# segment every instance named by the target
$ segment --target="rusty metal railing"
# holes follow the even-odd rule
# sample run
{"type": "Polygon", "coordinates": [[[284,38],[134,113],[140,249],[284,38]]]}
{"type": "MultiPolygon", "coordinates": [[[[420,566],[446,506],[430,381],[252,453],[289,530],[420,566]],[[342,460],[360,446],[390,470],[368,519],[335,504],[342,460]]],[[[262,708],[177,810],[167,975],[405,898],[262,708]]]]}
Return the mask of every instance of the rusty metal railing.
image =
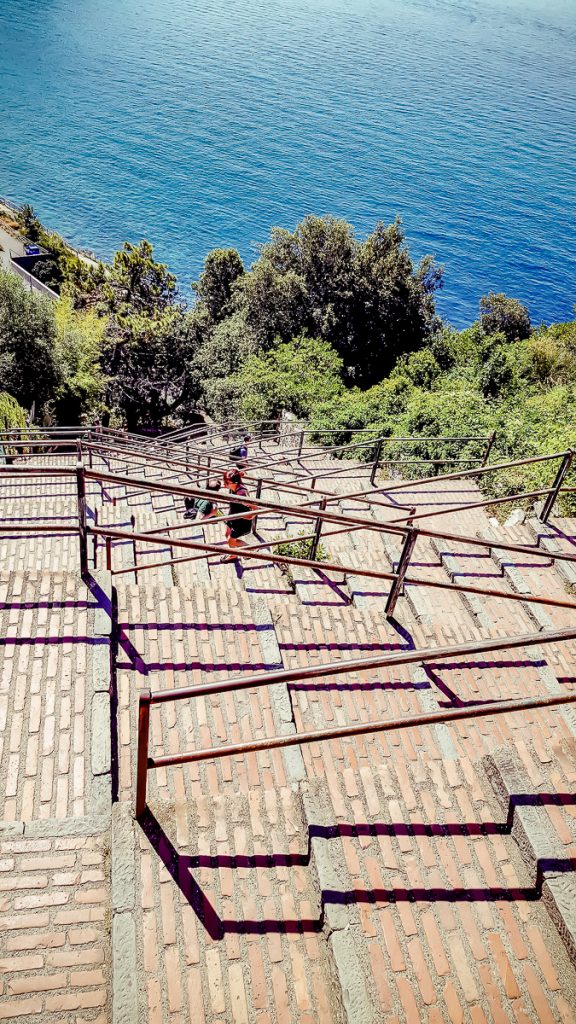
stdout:
{"type": "Polygon", "coordinates": [[[383,655],[377,657],[338,662],[333,661],[320,666],[274,671],[218,682],[160,691],[144,690],[139,697],[137,764],[135,811],[137,819],[144,814],[147,804],[147,784],[148,770],[274,749],[417,727],[546,707],[556,707],[576,702],[576,692],[505,701],[496,701],[476,706],[359,723],[354,725],[310,731],[288,735],[277,735],[263,739],[191,751],[154,758],[149,755],[150,710],[153,705],[274,685],[382,668],[392,668],[417,662],[445,660],[451,658],[567,641],[576,639],[576,628],[546,631],[535,634],[383,655]]]}

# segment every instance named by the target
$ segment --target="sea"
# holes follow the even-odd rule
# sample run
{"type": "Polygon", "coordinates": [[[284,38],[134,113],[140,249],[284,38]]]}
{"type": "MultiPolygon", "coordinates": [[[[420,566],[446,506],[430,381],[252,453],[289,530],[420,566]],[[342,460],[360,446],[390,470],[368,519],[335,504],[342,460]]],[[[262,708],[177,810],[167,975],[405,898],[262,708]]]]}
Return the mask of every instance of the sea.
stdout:
{"type": "Polygon", "coordinates": [[[534,323],[572,318],[576,298],[576,0],[0,0],[0,194],[15,202],[31,202],[44,223],[106,260],[127,240],[150,239],[157,255],[177,275],[182,295],[192,302],[192,285],[210,248],[232,246],[251,264],[273,225],[291,229],[307,214],[331,214],[348,219],[362,238],[379,222],[401,216],[413,258],[432,252],[445,269],[445,285],[437,300],[440,313],[458,328],[477,318],[479,298],[489,290],[503,291],[527,304],[534,323]]]}

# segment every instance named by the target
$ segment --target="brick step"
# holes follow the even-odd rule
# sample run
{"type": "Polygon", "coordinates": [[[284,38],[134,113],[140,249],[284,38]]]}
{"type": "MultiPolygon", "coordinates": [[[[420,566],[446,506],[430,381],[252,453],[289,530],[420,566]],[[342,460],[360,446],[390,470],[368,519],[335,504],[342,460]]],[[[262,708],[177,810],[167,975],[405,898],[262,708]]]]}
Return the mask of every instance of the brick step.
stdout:
{"type": "Polygon", "coordinates": [[[300,797],[275,778],[268,785],[237,793],[230,784],[226,791],[168,803],[153,798],[148,816],[136,830],[137,850],[135,888],[138,898],[136,913],[137,944],[142,950],[138,976],[142,1019],[167,1022],[172,1018],[162,1008],[178,1010],[182,1021],[267,1021],[271,1024],[311,1024],[319,1019],[327,1024],[343,1024],[344,1017],[328,944],[322,932],[322,910],[315,868],[310,859],[309,835],[300,797]]]}
{"type": "Polygon", "coordinates": [[[75,573],[45,572],[0,573],[0,596],[2,667],[0,682],[0,744],[4,769],[0,776],[0,807],[3,821],[30,821],[34,819],[73,818],[104,811],[110,804],[110,608],[105,589],[97,585],[91,593],[75,573]]]}
{"type": "MultiPolygon", "coordinates": [[[[565,679],[560,680],[563,665],[573,661],[575,647],[572,643],[545,648],[531,647],[507,659],[505,651],[499,660],[503,669],[498,689],[502,696],[512,697],[561,692],[565,679]]],[[[560,623],[549,617],[546,610],[530,603],[481,598],[467,593],[461,597],[476,617],[481,635],[504,636],[515,633],[531,633],[536,629],[560,627],[560,623]]],[[[433,545],[452,579],[469,579],[471,575],[481,575],[483,580],[494,568],[496,578],[487,580],[488,584],[506,592],[530,592],[516,567],[509,564],[508,557],[525,559],[508,552],[492,551],[492,557],[479,553],[477,549],[464,550],[462,546],[433,540],[433,545]]],[[[576,718],[570,710],[560,712],[572,729],[576,729],[576,718]]],[[[508,537],[511,542],[525,543],[517,538],[508,537]]],[[[460,684],[458,688],[459,693],[465,692],[460,684]]]]}
{"type": "MultiPolygon", "coordinates": [[[[556,518],[552,517],[546,525],[536,518],[527,518],[526,525],[532,537],[541,548],[552,553],[556,551],[576,555],[576,518],[556,518]]],[[[576,593],[576,563],[558,561],[553,564],[556,571],[569,593],[576,593]]]]}
{"type": "MultiPolygon", "coordinates": [[[[119,636],[117,663],[118,717],[120,793],[128,801],[133,796],[138,694],[143,688],[161,689],[244,676],[282,666],[274,626],[263,597],[250,598],[245,592],[213,584],[200,587],[166,587],[148,584],[117,585],[119,636]]],[[[205,747],[272,735],[291,720],[291,712],[285,708],[287,695],[273,686],[155,706],[151,714],[151,754],[205,747]]],[[[239,790],[272,784],[273,777],[281,784],[286,772],[281,754],[277,751],[179,768],[150,772],[150,791],[166,800],[185,797],[193,801],[199,794],[220,791],[231,785],[239,790]]]]}
{"type": "MultiPolygon", "coordinates": [[[[344,771],[343,784],[339,781],[341,766],[337,761],[329,775],[309,784],[306,816],[323,894],[326,926],[331,930],[339,977],[353,1007],[361,1006],[361,1016],[348,1019],[413,1021],[426,1020],[514,1021],[569,1020],[576,993],[576,973],[542,903],[535,869],[523,864],[510,829],[513,819],[508,807],[500,808],[480,767],[460,748],[452,759],[434,753],[434,745],[422,744],[422,736],[404,734],[403,743],[390,749],[387,758],[375,760],[371,750],[357,749],[358,765],[344,771]]],[[[565,839],[558,834],[558,857],[568,863],[575,849],[573,834],[565,839]]],[[[537,808],[546,819],[549,807],[537,808]]]]}

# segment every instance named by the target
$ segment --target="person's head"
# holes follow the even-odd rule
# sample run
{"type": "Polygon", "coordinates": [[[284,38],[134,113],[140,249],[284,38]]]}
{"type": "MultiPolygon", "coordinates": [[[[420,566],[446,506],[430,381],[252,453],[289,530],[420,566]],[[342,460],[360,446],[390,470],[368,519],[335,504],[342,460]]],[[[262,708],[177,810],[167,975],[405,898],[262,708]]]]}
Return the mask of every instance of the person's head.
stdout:
{"type": "Polygon", "coordinates": [[[251,435],[248,434],[243,437],[243,442],[246,444],[250,442],[252,440],[251,435]]]}
{"type": "Polygon", "coordinates": [[[209,483],[208,489],[212,491],[217,491],[221,489],[221,484],[219,480],[214,480],[209,483]]]}
{"type": "Polygon", "coordinates": [[[237,469],[234,469],[224,472],[224,485],[230,490],[236,490],[241,484],[243,474],[237,469]]]}

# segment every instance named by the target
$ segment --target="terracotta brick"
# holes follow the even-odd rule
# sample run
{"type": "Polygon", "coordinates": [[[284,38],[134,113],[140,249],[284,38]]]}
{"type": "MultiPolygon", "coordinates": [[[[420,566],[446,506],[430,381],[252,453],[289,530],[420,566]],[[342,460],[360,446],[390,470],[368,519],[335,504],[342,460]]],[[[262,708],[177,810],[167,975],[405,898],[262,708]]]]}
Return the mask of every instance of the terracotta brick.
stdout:
{"type": "Polygon", "coordinates": [[[10,958],[0,960],[0,971],[6,973],[31,970],[37,970],[42,969],[45,959],[41,956],[23,956],[21,957],[10,958]]]}
{"type": "Polygon", "coordinates": [[[63,951],[51,952],[46,955],[46,965],[53,967],[76,967],[84,965],[100,964],[104,962],[104,950],[94,947],[90,949],[76,949],[69,951],[63,951]]]}
{"type": "Polygon", "coordinates": [[[523,967],[527,990],[535,1010],[539,1024],[553,1024],[554,1017],[550,1009],[550,1005],[549,1000],[541,985],[535,970],[528,962],[523,967]]]}
{"type": "MultiPolygon", "coordinates": [[[[147,984],[148,1018],[149,1024],[163,1024],[163,1019],[162,1000],[160,982],[156,979],[148,979],[147,984]]],[[[200,985],[197,991],[201,992],[200,985]]]]}
{"type": "Polygon", "coordinates": [[[268,1004],[268,994],[266,977],[260,944],[252,943],[248,946],[248,956],[250,968],[251,985],[250,988],[250,1002],[257,1009],[265,1009],[268,1004]]]}
{"type": "Polygon", "coordinates": [[[163,956],[166,970],[168,1003],[171,1014],[180,1010],[182,1006],[182,992],[181,987],[180,964],[178,951],[175,945],[165,949],[163,956]]]}
{"type": "Polygon", "coordinates": [[[406,1021],[417,1021],[420,1017],[419,1007],[415,997],[413,986],[409,980],[403,975],[396,975],[396,981],[401,1001],[404,1010],[406,1021]]]}
{"type": "Polygon", "coordinates": [[[427,1005],[434,1003],[436,996],[422,947],[418,939],[413,939],[408,944],[408,951],[418,983],[423,1001],[427,1005]]]}
{"type": "Polygon", "coordinates": [[[88,986],[101,985],[105,983],[105,979],[101,970],[94,970],[90,971],[71,972],[70,977],[70,985],[73,986],[83,987],[88,986]]]}
{"type": "Polygon", "coordinates": [[[12,1021],[19,1017],[27,1015],[35,1015],[41,1013],[42,1009],[42,1003],[41,999],[32,998],[21,1000],[13,1000],[6,1002],[0,1004],[0,1020],[5,1020],[12,1021]]]}
{"type": "Polygon", "coordinates": [[[420,919],[422,923],[427,940],[436,973],[441,977],[449,973],[450,968],[444,952],[442,939],[438,930],[433,911],[429,911],[422,914],[420,919]]]}
{"type": "Polygon", "coordinates": [[[488,937],[488,941],[492,954],[491,960],[499,975],[506,995],[510,999],[515,999],[520,997],[520,991],[513,970],[499,935],[495,933],[491,933],[488,937]]]}
{"type": "Polygon", "coordinates": [[[208,984],[212,1009],[213,1014],[217,1015],[225,1012],[226,1008],[221,969],[219,950],[216,948],[207,949],[206,956],[206,971],[208,978],[208,984]]]}
{"type": "Polygon", "coordinates": [[[71,929],[68,933],[68,937],[70,944],[77,945],[96,941],[100,938],[100,934],[95,928],[86,928],[82,929],[71,929]]]}
{"type": "Polygon", "coordinates": [[[46,913],[37,913],[35,914],[20,914],[14,917],[6,917],[0,914],[0,931],[8,932],[17,929],[24,929],[33,928],[37,929],[49,927],[49,915],[46,913]]]}
{"type": "Polygon", "coordinates": [[[384,939],[393,971],[405,971],[405,962],[401,946],[399,942],[397,932],[393,920],[393,912],[390,910],[381,913],[381,922],[384,939]]]}
{"type": "Polygon", "coordinates": [[[92,990],[73,993],[69,993],[65,995],[51,996],[46,998],[45,1005],[45,1010],[55,1012],[69,1010],[80,1010],[103,1006],[106,1004],[107,994],[105,990],[92,990]]]}
{"type": "Polygon", "coordinates": [[[378,993],[379,1003],[381,1011],[387,1011],[391,1009],[392,1001],[390,990],[387,980],[387,966],[380,945],[376,943],[369,943],[368,950],[373,979],[378,993]]]}
{"type": "Polygon", "coordinates": [[[290,954],[292,962],[292,974],[294,994],[297,1006],[300,1013],[312,1009],[312,1004],[310,996],[309,973],[309,966],[303,954],[302,948],[300,944],[292,943],[290,947],[290,954]]]}
{"type": "Polygon", "coordinates": [[[276,1013],[277,1024],[292,1024],[292,1017],[290,1008],[287,983],[284,971],[276,964],[272,970],[272,983],[276,1013]]]}
{"type": "Polygon", "coordinates": [[[15,898],[13,905],[15,910],[37,909],[37,908],[61,906],[68,902],[69,896],[61,892],[48,891],[38,894],[15,898]]]}
{"type": "Polygon", "coordinates": [[[105,888],[87,889],[81,889],[76,892],[75,897],[75,902],[82,904],[95,904],[104,902],[107,897],[107,892],[105,888]]]}
{"type": "Polygon", "coordinates": [[[19,935],[12,937],[6,939],[6,950],[10,952],[21,951],[29,951],[35,949],[45,949],[56,948],[64,945],[66,940],[65,934],[60,932],[43,932],[43,933],[27,935],[19,935]]]}
{"type": "Polygon", "coordinates": [[[443,992],[447,1010],[451,1024],[463,1024],[464,1018],[464,1012],[458,994],[452,981],[448,981],[445,986],[443,992]]]}
{"type": "MultiPolygon", "coordinates": [[[[188,968],[186,972],[188,995],[189,1014],[190,1020],[197,1024],[205,1024],[206,1020],[204,1012],[204,1005],[202,995],[202,974],[200,970],[193,968],[188,968]]],[[[149,1024],[154,1024],[151,1020],[149,1024]]]]}
{"type": "Polygon", "coordinates": [[[560,990],[560,986],[554,966],[540,930],[533,926],[529,926],[527,930],[528,937],[536,956],[536,961],[544,976],[545,981],[548,987],[553,991],[560,990]]]}
{"type": "Polygon", "coordinates": [[[228,974],[231,1011],[234,1024],[248,1024],[249,1017],[246,999],[246,993],[242,968],[241,963],[234,963],[229,967],[228,974]]]}
{"type": "Polygon", "coordinates": [[[52,990],[65,987],[67,982],[67,974],[42,975],[35,973],[33,976],[25,978],[17,978],[9,982],[8,989],[11,994],[25,994],[52,990]]]}

